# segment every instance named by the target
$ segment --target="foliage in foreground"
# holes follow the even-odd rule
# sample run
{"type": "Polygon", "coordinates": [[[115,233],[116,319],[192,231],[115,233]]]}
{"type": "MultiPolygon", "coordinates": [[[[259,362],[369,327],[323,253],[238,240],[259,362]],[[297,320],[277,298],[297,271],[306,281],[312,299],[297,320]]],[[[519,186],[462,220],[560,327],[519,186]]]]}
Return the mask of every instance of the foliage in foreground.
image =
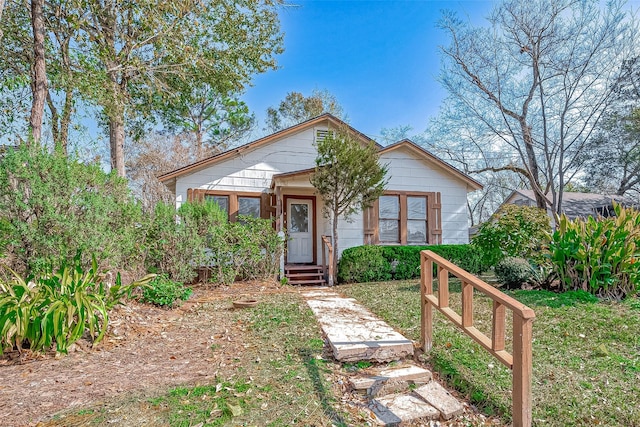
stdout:
{"type": "Polygon", "coordinates": [[[420,251],[425,250],[430,250],[466,270],[478,274],[487,268],[482,262],[482,255],[474,245],[456,245],[406,246],[380,246],[368,245],[349,248],[343,251],[338,267],[338,282],[346,283],[412,279],[420,277],[420,251]]]}
{"type": "Polygon", "coordinates": [[[601,297],[620,299],[640,292],[640,211],[623,207],[614,203],[615,217],[593,219],[591,216],[585,220],[578,218],[570,221],[564,214],[560,217],[557,230],[553,235],[550,247],[550,256],[560,280],[560,290],[584,290],[601,297]]]}
{"type": "Polygon", "coordinates": [[[56,153],[49,153],[44,147],[21,147],[7,151],[0,159],[0,255],[5,256],[3,263],[20,274],[40,274],[45,272],[51,262],[58,263],[63,260],[72,259],[78,251],[85,254],[84,264],[90,263],[89,254],[94,254],[107,266],[135,270],[140,262],[140,244],[144,228],[140,226],[142,219],[140,207],[131,197],[126,180],[104,173],[98,164],[82,164],[77,159],[56,153]]]}
{"type": "Polygon", "coordinates": [[[534,207],[507,204],[501,207],[490,220],[482,224],[472,242],[483,254],[483,264],[494,267],[503,257],[516,257],[535,260],[538,264],[544,260],[544,254],[549,244],[551,227],[549,217],[544,210],[534,207]]]}
{"type": "Polygon", "coordinates": [[[170,280],[166,274],[156,276],[143,290],[142,297],[142,301],[160,306],[173,307],[178,300],[184,301],[188,299],[192,292],[192,288],[185,287],[182,283],[170,280]]]}
{"type": "Polygon", "coordinates": [[[177,210],[170,204],[158,204],[155,209],[147,237],[147,268],[151,271],[167,275],[169,279],[180,282],[190,282],[195,276],[197,268],[204,268],[209,275],[208,280],[217,283],[230,283],[237,279],[263,279],[272,277],[278,272],[280,255],[283,249],[283,242],[273,228],[270,220],[250,217],[241,217],[238,222],[228,222],[225,215],[213,201],[196,201],[184,204],[177,210]]]}
{"type": "Polygon", "coordinates": [[[105,281],[105,275],[98,269],[98,265],[94,257],[91,267],[85,271],[78,255],[71,264],[63,263],[57,271],[52,270],[37,277],[31,276],[24,279],[14,272],[12,280],[0,282],[0,354],[6,349],[16,348],[19,352],[27,344],[32,351],[45,351],[54,345],[57,353],[66,353],[69,347],[88,332],[88,337],[95,344],[101,341],[107,331],[109,310],[118,304],[138,286],[146,286],[153,276],[149,275],[124,287],[118,274],[114,285],[109,286],[105,281]]]}
{"type": "MultiPolygon", "coordinates": [[[[575,291],[559,294],[553,292],[516,290],[508,294],[534,309],[536,316],[533,331],[533,417],[535,424],[551,426],[586,425],[621,426],[640,425],[640,358],[637,332],[640,328],[640,305],[636,298],[620,303],[602,303],[587,292],[575,291]]],[[[434,346],[427,359],[436,371],[484,412],[499,415],[508,423],[511,411],[511,373],[483,349],[437,312],[434,318],[434,346]]],[[[341,286],[341,292],[355,298],[413,340],[420,340],[420,310],[419,287],[415,282],[389,282],[341,286]]],[[[487,335],[490,331],[492,306],[490,300],[477,296],[474,300],[474,324],[487,335]]],[[[460,287],[457,281],[451,280],[451,307],[460,314],[461,308],[460,287]]]]}

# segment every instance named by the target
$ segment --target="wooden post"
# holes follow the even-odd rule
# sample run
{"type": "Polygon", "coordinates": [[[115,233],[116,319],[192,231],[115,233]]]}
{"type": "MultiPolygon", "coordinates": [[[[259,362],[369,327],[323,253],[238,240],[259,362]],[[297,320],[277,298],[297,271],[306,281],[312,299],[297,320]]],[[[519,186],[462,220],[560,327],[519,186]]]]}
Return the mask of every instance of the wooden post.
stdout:
{"type": "Polygon", "coordinates": [[[513,388],[512,392],[513,404],[513,427],[527,427],[531,426],[532,420],[532,392],[531,388],[532,376],[532,319],[526,319],[514,313],[513,320],[513,388]]]}
{"type": "Polygon", "coordinates": [[[444,268],[438,264],[438,307],[443,308],[449,307],[449,290],[448,277],[449,273],[447,269],[444,268]]]}
{"type": "Polygon", "coordinates": [[[492,349],[495,351],[500,351],[505,349],[505,320],[506,310],[505,306],[494,300],[493,303],[492,335],[492,349]]]}
{"type": "Polygon", "coordinates": [[[334,285],[334,251],[332,243],[332,241],[330,245],[329,244],[328,257],[329,264],[328,271],[329,271],[328,276],[328,283],[329,287],[334,285]]]}
{"type": "Polygon", "coordinates": [[[430,303],[427,302],[426,295],[430,295],[433,294],[433,261],[429,259],[428,260],[424,254],[421,254],[421,328],[421,347],[425,353],[429,352],[432,347],[433,315],[433,309],[430,303]]]}
{"type": "Polygon", "coordinates": [[[473,285],[465,281],[462,285],[462,327],[469,327],[473,326],[473,285]]]}

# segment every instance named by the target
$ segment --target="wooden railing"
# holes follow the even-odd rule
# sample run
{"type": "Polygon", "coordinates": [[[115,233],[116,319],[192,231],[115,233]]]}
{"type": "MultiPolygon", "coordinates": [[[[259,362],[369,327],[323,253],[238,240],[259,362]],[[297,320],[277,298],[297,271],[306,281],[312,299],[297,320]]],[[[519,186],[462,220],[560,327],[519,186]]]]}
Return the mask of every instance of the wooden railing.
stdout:
{"type": "Polygon", "coordinates": [[[324,269],[324,274],[329,286],[334,286],[334,250],[332,244],[331,236],[322,235],[321,237],[323,242],[322,261],[324,269]]]}
{"type": "Polygon", "coordinates": [[[421,346],[426,353],[432,349],[433,317],[433,306],[437,309],[502,363],[512,370],[513,380],[512,396],[513,404],[513,427],[531,426],[531,412],[532,406],[531,387],[532,365],[532,326],[535,316],[534,311],[523,304],[499,291],[490,285],[450,262],[430,251],[426,250],[421,252],[421,346]],[[473,299],[475,289],[493,300],[492,323],[491,338],[485,335],[474,326],[474,304],[473,299]],[[461,315],[449,307],[449,273],[458,278],[462,284],[462,304],[461,315]],[[507,308],[513,312],[513,346],[511,354],[505,348],[505,325],[507,308]],[[437,266],[437,276],[438,284],[437,297],[433,291],[433,272],[434,262],[437,266]]]}

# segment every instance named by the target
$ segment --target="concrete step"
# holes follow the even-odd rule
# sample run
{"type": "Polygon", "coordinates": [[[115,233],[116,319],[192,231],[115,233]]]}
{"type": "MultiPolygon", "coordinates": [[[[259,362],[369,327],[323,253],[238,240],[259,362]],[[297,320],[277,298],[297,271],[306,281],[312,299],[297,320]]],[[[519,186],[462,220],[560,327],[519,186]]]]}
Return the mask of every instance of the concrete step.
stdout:
{"type": "Polygon", "coordinates": [[[288,283],[290,285],[316,285],[321,286],[326,284],[326,282],[323,278],[320,278],[316,279],[296,280],[289,280],[288,283]]]}
{"type": "Polygon", "coordinates": [[[369,370],[365,373],[349,379],[353,389],[358,392],[363,393],[370,397],[374,397],[393,393],[404,392],[408,392],[410,388],[426,384],[432,379],[432,375],[430,371],[411,364],[401,364],[401,365],[390,367],[377,367],[369,370]]]}
{"type": "Polygon", "coordinates": [[[353,299],[329,295],[325,296],[309,296],[307,302],[314,313],[329,342],[336,360],[343,362],[351,362],[367,360],[382,362],[398,360],[413,356],[413,343],[397,332],[384,322],[374,316],[367,310],[353,299]]]}
{"type": "Polygon", "coordinates": [[[373,418],[377,424],[385,426],[399,426],[413,421],[424,420],[434,420],[440,418],[440,412],[435,408],[420,398],[412,394],[396,394],[374,399],[370,403],[369,408],[374,416],[373,418]]]}
{"type": "Polygon", "coordinates": [[[447,420],[462,413],[464,409],[463,405],[444,388],[438,383],[434,381],[429,382],[429,383],[419,387],[414,390],[414,393],[419,396],[439,411],[444,419],[447,420]]]}

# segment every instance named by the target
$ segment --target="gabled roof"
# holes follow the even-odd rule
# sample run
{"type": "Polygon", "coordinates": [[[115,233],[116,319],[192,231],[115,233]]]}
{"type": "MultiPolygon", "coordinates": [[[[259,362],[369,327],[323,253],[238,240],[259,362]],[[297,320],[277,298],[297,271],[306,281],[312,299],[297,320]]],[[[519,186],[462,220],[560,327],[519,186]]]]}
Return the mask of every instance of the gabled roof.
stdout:
{"type": "MultiPolygon", "coordinates": [[[[622,196],[594,193],[572,192],[563,192],[562,205],[562,210],[569,218],[586,217],[600,214],[607,217],[612,205],[612,200],[626,207],[637,207],[637,204],[629,198],[622,196]]],[[[518,189],[513,191],[505,201],[503,205],[507,203],[520,204],[523,200],[534,206],[536,203],[534,190],[518,189]]],[[[548,193],[546,197],[550,205],[551,203],[550,196],[548,193]]]]}
{"type": "Polygon", "coordinates": [[[273,142],[281,138],[304,130],[324,122],[337,127],[345,126],[364,142],[374,142],[379,149],[382,147],[370,138],[329,113],[326,113],[319,116],[269,135],[236,148],[220,153],[214,155],[210,157],[177,169],[163,174],[157,177],[160,181],[165,183],[170,180],[183,175],[189,174],[245,152],[273,142]]]}
{"type": "Polygon", "coordinates": [[[415,143],[408,139],[404,139],[400,141],[379,150],[379,154],[388,153],[403,147],[408,149],[414,153],[415,155],[428,163],[432,164],[444,169],[463,181],[475,190],[479,190],[483,188],[483,185],[465,173],[447,163],[441,159],[415,143]]]}

